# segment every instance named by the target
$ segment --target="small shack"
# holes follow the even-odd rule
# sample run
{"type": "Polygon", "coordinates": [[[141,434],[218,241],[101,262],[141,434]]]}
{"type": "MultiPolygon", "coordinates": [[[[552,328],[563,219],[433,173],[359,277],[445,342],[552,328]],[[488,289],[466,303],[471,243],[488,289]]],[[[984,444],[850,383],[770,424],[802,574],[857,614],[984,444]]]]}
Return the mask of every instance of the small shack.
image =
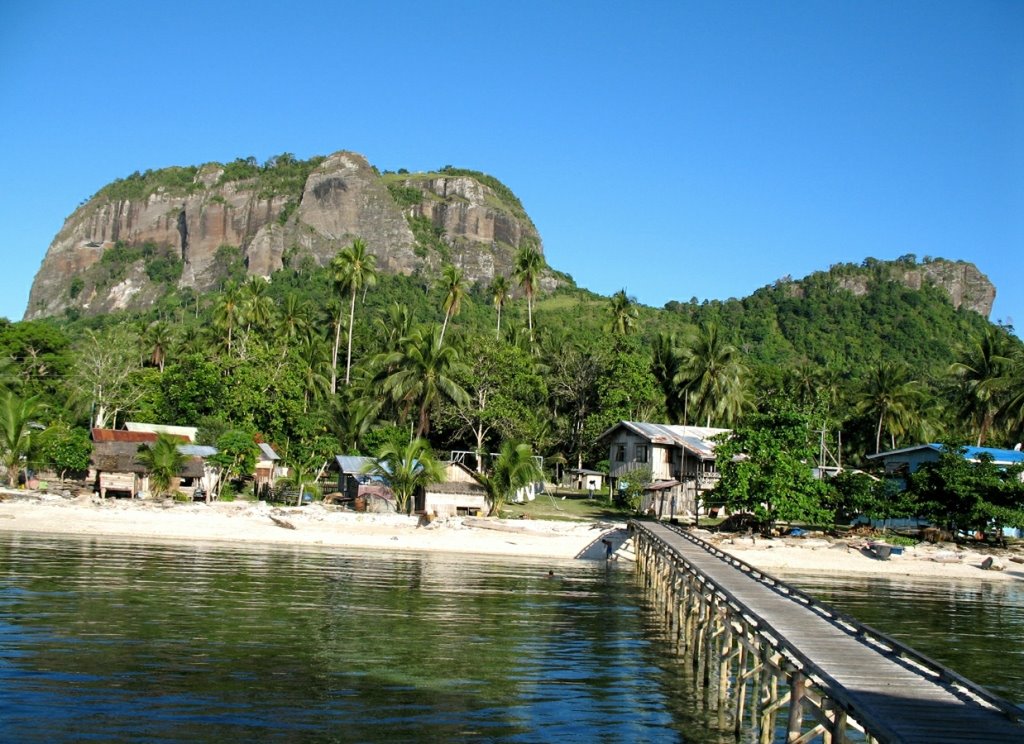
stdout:
{"type": "MultiPolygon", "coordinates": [[[[104,429],[92,429],[93,451],[91,456],[89,477],[98,493],[105,499],[108,494],[129,498],[148,494],[150,490],[148,470],[137,458],[139,447],[156,442],[157,434],[149,431],[135,431],[104,429]]],[[[191,498],[198,494],[211,493],[216,475],[206,468],[204,458],[216,450],[191,444],[183,435],[179,449],[187,458],[179,474],[179,483],[176,489],[191,498]]]]}
{"type": "Polygon", "coordinates": [[[415,497],[415,512],[442,517],[461,516],[474,516],[486,512],[489,507],[486,489],[476,478],[472,470],[460,462],[450,462],[445,465],[445,482],[432,483],[415,497]]]}
{"type": "Polygon", "coordinates": [[[572,478],[572,486],[577,489],[595,492],[602,490],[604,483],[605,474],[599,471],[581,468],[566,471],[572,478]]]}

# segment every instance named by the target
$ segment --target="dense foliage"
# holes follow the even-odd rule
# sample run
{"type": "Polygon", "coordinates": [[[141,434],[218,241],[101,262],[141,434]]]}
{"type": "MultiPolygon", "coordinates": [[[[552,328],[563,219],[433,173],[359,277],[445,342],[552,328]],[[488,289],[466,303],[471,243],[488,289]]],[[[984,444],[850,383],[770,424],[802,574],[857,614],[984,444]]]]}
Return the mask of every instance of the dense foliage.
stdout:
{"type": "MultiPolygon", "coordinates": [[[[289,265],[267,281],[245,277],[238,247],[223,246],[225,280],[220,290],[206,295],[171,286],[148,313],[0,324],[0,375],[17,402],[34,399],[32,423],[79,432],[132,420],[200,426],[210,444],[231,431],[266,441],[300,461],[342,453],[365,454],[421,436],[434,451],[498,452],[507,441],[528,442],[533,452],[551,460],[598,468],[608,455],[600,434],[620,419],[735,427],[734,449],[746,451],[760,460],[726,475],[722,487],[737,504],[775,518],[819,518],[861,510],[865,500],[898,505],[891,493],[883,499],[850,482],[820,494],[799,475],[813,466],[823,435],[846,464],[865,465],[864,456],[876,450],[936,440],[1011,446],[1024,435],[1024,351],[1011,329],[995,326],[969,310],[956,310],[938,288],[907,289],[875,262],[824,272],[797,283],[785,281],[739,301],[671,303],[663,310],[640,306],[623,291],[608,299],[570,286],[542,293],[538,277],[548,270],[536,245],[523,245],[512,273],[488,286],[468,285],[453,266],[440,272],[440,280],[377,273],[372,258],[358,242],[343,249],[327,267],[289,265]],[[853,277],[866,288],[858,294],[839,286],[853,277]],[[785,434],[766,440],[756,432],[767,426],[785,434]],[[769,402],[786,399],[785,411],[769,402]]],[[[52,446],[35,446],[13,436],[34,463],[54,468],[74,467],[52,446]]],[[[111,255],[108,268],[166,256],[158,248],[123,246],[111,255]]],[[[233,178],[254,177],[250,163],[232,167],[233,178]]]]}

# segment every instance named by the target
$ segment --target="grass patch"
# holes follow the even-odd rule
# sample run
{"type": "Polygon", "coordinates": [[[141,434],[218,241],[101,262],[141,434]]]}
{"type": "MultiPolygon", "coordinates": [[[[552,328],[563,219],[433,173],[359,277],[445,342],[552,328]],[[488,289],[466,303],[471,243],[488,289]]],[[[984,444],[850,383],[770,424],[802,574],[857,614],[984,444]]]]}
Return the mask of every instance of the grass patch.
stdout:
{"type": "Polygon", "coordinates": [[[623,520],[630,518],[632,513],[610,504],[605,498],[590,499],[589,494],[566,490],[550,492],[538,495],[534,501],[521,504],[509,504],[502,508],[502,517],[509,519],[523,518],[564,521],[623,520]]]}

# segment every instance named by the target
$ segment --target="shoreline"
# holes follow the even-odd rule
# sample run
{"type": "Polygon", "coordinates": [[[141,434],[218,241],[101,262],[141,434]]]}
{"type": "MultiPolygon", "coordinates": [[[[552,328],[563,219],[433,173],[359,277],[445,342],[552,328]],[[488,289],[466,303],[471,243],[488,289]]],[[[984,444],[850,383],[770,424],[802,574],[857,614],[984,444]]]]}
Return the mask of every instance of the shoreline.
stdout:
{"type": "Polygon", "coordinates": [[[442,519],[423,525],[418,518],[395,514],[358,513],[314,504],[298,507],[280,507],[252,501],[216,502],[209,504],[108,499],[103,502],[90,496],[68,498],[55,495],[6,491],[0,504],[0,532],[59,536],[122,538],[179,542],[209,542],[237,544],[427,552],[535,558],[601,560],[604,556],[601,538],[617,535],[619,544],[625,540],[625,524],[586,522],[552,522],[536,520],[487,520],[488,524],[475,526],[471,518],[442,519]]]}
{"type": "Polygon", "coordinates": [[[702,531],[699,536],[726,552],[767,573],[776,572],[872,577],[877,578],[911,578],[937,581],[1002,582],[1024,582],[1024,564],[1013,561],[1011,557],[1024,558],[1024,552],[1001,549],[978,549],[956,545],[952,543],[932,544],[924,542],[903,548],[901,554],[893,554],[887,561],[872,557],[863,547],[865,539],[837,539],[817,537],[753,538],[718,534],[702,531]],[[992,567],[988,569],[982,567],[987,558],[992,558],[992,567]]]}
{"type": "MultiPolygon", "coordinates": [[[[263,502],[241,501],[211,503],[109,499],[102,501],[91,495],[72,497],[26,491],[0,490],[0,533],[14,533],[185,542],[356,549],[482,555],[558,560],[605,560],[604,538],[611,540],[618,559],[630,560],[631,550],[622,547],[628,536],[624,523],[455,517],[424,524],[416,517],[393,514],[358,513],[317,503],[300,507],[272,506],[263,502]]],[[[1024,561],[1024,551],[981,549],[954,545],[921,543],[881,561],[862,549],[865,539],[812,537],[756,538],[700,530],[700,537],[764,572],[803,573],[982,582],[1024,581],[1024,561]],[[983,561],[991,556],[993,568],[982,569],[983,561]]]]}

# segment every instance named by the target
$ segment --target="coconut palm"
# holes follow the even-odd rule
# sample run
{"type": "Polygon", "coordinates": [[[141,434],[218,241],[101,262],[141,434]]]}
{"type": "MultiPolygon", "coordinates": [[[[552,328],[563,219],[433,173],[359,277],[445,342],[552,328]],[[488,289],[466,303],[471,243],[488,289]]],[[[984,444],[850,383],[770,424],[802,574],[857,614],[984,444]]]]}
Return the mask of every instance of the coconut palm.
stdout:
{"type": "Polygon", "coordinates": [[[33,430],[31,424],[34,418],[44,407],[38,395],[23,399],[8,389],[0,397],[0,458],[5,468],[9,485],[15,486],[22,459],[29,451],[32,441],[33,430]]]}
{"type": "Polygon", "coordinates": [[[149,472],[150,480],[158,497],[171,493],[176,487],[178,477],[185,463],[188,458],[177,448],[181,441],[178,437],[165,433],[159,433],[156,440],[149,445],[140,445],[136,458],[149,472]]]}
{"type": "Polygon", "coordinates": [[[241,286],[241,315],[245,322],[247,332],[253,328],[260,329],[269,327],[274,314],[274,304],[269,295],[268,289],[269,285],[267,280],[258,276],[252,276],[241,286]]]}
{"type": "Polygon", "coordinates": [[[310,333],[313,325],[310,321],[309,305],[294,292],[290,292],[284,298],[276,324],[275,335],[282,348],[282,353],[286,354],[289,347],[310,333]]]}
{"type": "Polygon", "coordinates": [[[680,370],[681,362],[678,339],[674,333],[659,332],[652,342],[652,359],[651,370],[664,395],[666,413],[670,422],[682,422],[686,413],[684,402],[685,393],[677,382],[680,370]]]}
{"type": "Polygon", "coordinates": [[[397,511],[404,513],[410,513],[416,491],[432,483],[443,482],[445,477],[444,469],[434,456],[427,441],[421,438],[415,438],[404,445],[388,443],[378,452],[376,461],[367,469],[366,473],[378,476],[391,490],[395,496],[397,511]]]}
{"type": "Polygon", "coordinates": [[[238,324],[242,311],[242,299],[239,289],[233,282],[229,282],[217,298],[214,308],[213,321],[215,326],[223,332],[228,354],[232,351],[234,328],[238,324]]]}
{"type": "Polygon", "coordinates": [[[1001,386],[1003,390],[1004,402],[997,413],[999,420],[1005,424],[1010,433],[1019,435],[1024,432],[1024,351],[1019,350],[1012,355],[1001,386]]]}
{"type": "Polygon", "coordinates": [[[727,426],[734,422],[750,404],[747,388],[747,370],[736,347],[727,342],[716,323],[700,324],[695,336],[681,349],[681,359],[676,381],[681,388],[688,417],[711,426],[713,421],[719,425],[727,426]]]}
{"type": "MultiPolygon", "coordinates": [[[[376,257],[368,252],[365,242],[357,237],[349,247],[339,252],[331,262],[330,267],[336,287],[341,294],[348,290],[350,298],[345,384],[350,385],[351,360],[354,324],[354,312],[357,293],[361,289],[375,285],[377,280],[376,257]]],[[[335,337],[332,358],[331,394],[337,392],[337,358],[342,321],[340,305],[338,315],[335,325],[335,337]]]]}
{"type": "Polygon", "coordinates": [[[525,293],[528,307],[528,325],[531,345],[534,339],[533,333],[532,310],[533,297],[539,285],[540,275],[545,265],[545,261],[538,247],[532,242],[522,247],[518,253],[515,262],[514,273],[516,280],[525,293]]]}
{"type": "Polygon", "coordinates": [[[638,319],[638,312],[632,299],[628,297],[624,289],[614,293],[609,302],[609,321],[606,325],[606,330],[614,334],[623,336],[628,335],[635,330],[638,319]]]}
{"type": "Polygon", "coordinates": [[[443,341],[447,326],[451,318],[459,314],[462,300],[465,294],[465,288],[462,271],[452,265],[446,265],[442,273],[441,286],[445,292],[445,298],[443,304],[445,315],[440,337],[442,343],[443,341]]]}
{"type": "Polygon", "coordinates": [[[407,413],[415,408],[418,413],[415,437],[425,436],[430,431],[430,411],[444,397],[461,404],[468,403],[468,395],[457,381],[459,371],[462,366],[458,353],[453,346],[441,344],[441,330],[437,325],[415,328],[398,351],[382,354],[378,360],[378,367],[388,372],[383,381],[383,389],[400,408],[407,413]]]}
{"type": "Polygon", "coordinates": [[[502,310],[507,299],[509,291],[508,279],[502,275],[496,275],[492,281],[489,289],[494,306],[497,312],[497,323],[496,338],[500,340],[501,334],[501,318],[502,310]]]}
{"type": "Polygon", "coordinates": [[[872,368],[857,393],[855,407],[859,413],[877,418],[875,442],[876,446],[875,453],[880,452],[882,435],[884,431],[890,432],[891,447],[895,448],[896,436],[913,429],[918,418],[917,411],[924,398],[924,389],[919,381],[911,379],[908,369],[901,365],[882,362],[872,368]]]}
{"type": "Polygon", "coordinates": [[[489,472],[478,476],[487,491],[490,504],[489,515],[500,515],[501,509],[519,489],[543,479],[543,472],[529,444],[506,441],[502,445],[498,455],[493,462],[489,472]]]}
{"type": "Polygon", "coordinates": [[[995,329],[989,328],[981,340],[970,345],[950,367],[950,372],[958,378],[961,384],[960,389],[961,414],[972,423],[977,433],[976,445],[980,447],[993,424],[1001,405],[1006,373],[1011,362],[1005,340],[995,329]]]}
{"type": "Polygon", "coordinates": [[[157,367],[162,374],[164,370],[169,350],[173,342],[174,335],[170,326],[162,321],[154,321],[143,331],[142,341],[150,362],[157,367]]]}

